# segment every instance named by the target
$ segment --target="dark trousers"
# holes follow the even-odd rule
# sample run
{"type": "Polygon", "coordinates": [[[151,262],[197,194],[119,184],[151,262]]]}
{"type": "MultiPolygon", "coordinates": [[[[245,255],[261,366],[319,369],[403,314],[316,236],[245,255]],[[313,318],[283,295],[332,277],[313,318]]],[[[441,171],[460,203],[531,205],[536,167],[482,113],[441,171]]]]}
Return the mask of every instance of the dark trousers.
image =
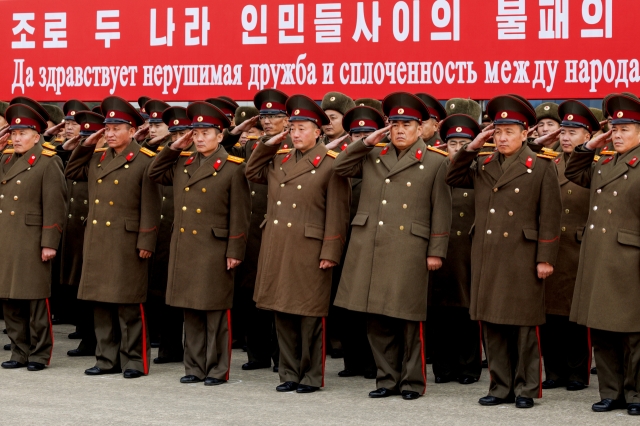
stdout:
{"type": "Polygon", "coordinates": [[[95,333],[97,341],[96,352],[96,366],[102,369],[120,368],[124,370],[133,369],[148,375],[151,352],[148,331],[144,309],[142,304],[118,304],[99,302],[94,302],[94,317],[95,333]]]}
{"type": "Polygon", "coordinates": [[[588,328],[569,321],[569,317],[547,314],[546,319],[546,324],[540,327],[541,335],[541,343],[546,379],[565,383],[569,381],[576,381],[588,385],[590,377],[591,361],[591,345],[588,328]]]}
{"type": "Polygon", "coordinates": [[[385,388],[395,391],[413,391],[422,394],[426,391],[426,368],[424,347],[424,323],[389,317],[381,315],[367,314],[367,334],[377,368],[377,374],[376,383],[378,388],[385,388]]]}
{"type": "Polygon", "coordinates": [[[184,349],[184,356],[185,374],[195,376],[202,380],[208,377],[223,380],[228,380],[231,361],[232,340],[231,310],[219,310],[207,311],[188,309],[184,309],[185,342],[184,349]]]}
{"type": "Polygon", "coordinates": [[[591,329],[591,335],[593,343],[598,376],[600,397],[604,399],[608,398],[613,400],[626,401],[626,403],[640,403],[640,333],[622,333],[591,329]]]}
{"type": "Polygon", "coordinates": [[[372,351],[367,336],[367,313],[352,311],[337,307],[335,307],[336,316],[335,317],[338,325],[339,335],[342,345],[344,360],[344,368],[359,374],[376,371],[376,366],[372,351]]]}
{"type": "Polygon", "coordinates": [[[82,351],[95,352],[96,342],[94,319],[93,302],[82,300],[76,300],[75,307],[76,305],[76,316],[75,320],[76,324],[76,332],[80,334],[82,340],[77,348],[82,351]]]}
{"type": "Polygon", "coordinates": [[[324,387],[324,372],[326,351],[325,346],[325,319],[321,317],[309,317],[279,312],[275,312],[275,322],[280,350],[279,375],[281,382],[292,382],[315,387],[324,387]]]}
{"type": "Polygon", "coordinates": [[[454,307],[430,306],[429,320],[433,325],[433,340],[431,345],[433,349],[433,372],[436,377],[455,379],[462,377],[470,377],[478,381],[482,370],[481,333],[479,323],[470,319],[468,308],[454,307]]]}
{"type": "Polygon", "coordinates": [[[522,326],[495,324],[483,322],[483,332],[486,343],[486,352],[490,375],[490,387],[488,395],[506,399],[517,397],[542,398],[541,378],[542,374],[542,368],[539,338],[539,328],[535,326],[522,326]]]}
{"type": "Polygon", "coordinates": [[[255,302],[252,301],[251,306],[248,307],[247,312],[248,319],[246,326],[247,338],[246,336],[248,360],[252,362],[258,362],[270,365],[272,359],[274,367],[279,365],[279,352],[278,341],[275,326],[275,321],[274,312],[260,309],[256,307],[255,302]]]}
{"type": "Polygon", "coordinates": [[[159,335],[159,340],[158,357],[163,358],[169,358],[175,360],[182,360],[184,351],[183,346],[183,328],[184,316],[183,309],[162,304],[160,310],[161,315],[158,322],[160,328],[159,335]]]}
{"type": "Polygon", "coordinates": [[[8,338],[11,342],[11,360],[24,364],[28,362],[36,362],[47,365],[50,363],[53,347],[53,335],[49,303],[48,299],[25,300],[9,299],[2,302],[8,338]]]}

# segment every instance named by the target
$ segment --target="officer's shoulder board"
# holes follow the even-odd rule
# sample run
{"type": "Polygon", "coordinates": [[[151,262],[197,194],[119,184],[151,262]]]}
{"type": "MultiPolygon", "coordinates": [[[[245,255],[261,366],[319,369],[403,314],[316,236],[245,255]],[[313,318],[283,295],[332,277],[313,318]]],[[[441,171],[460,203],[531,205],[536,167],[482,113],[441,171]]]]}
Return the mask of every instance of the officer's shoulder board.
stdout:
{"type": "Polygon", "coordinates": [[[377,147],[385,147],[389,144],[387,143],[378,143],[374,146],[377,147]]]}
{"type": "Polygon", "coordinates": [[[561,153],[553,150],[545,147],[546,148],[542,148],[542,154],[550,156],[555,158],[556,157],[561,153]]]}
{"type": "Polygon", "coordinates": [[[537,154],[538,159],[539,158],[543,158],[545,159],[554,160],[555,158],[555,156],[546,154],[537,154]]]}
{"type": "Polygon", "coordinates": [[[327,155],[335,159],[340,154],[332,150],[328,150],[327,153],[327,155]]]}
{"type": "Polygon", "coordinates": [[[156,149],[157,152],[159,152],[163,150],[164,148],[164,146],[158,146],[156,149]]]}
{"type": "Polygon", "coordinates": [[[290,149],[281,149],[277,151],[277,154],[287,154],[292,150],[290,149]]]}
{"type": "Polygon", "coordinates": [[[441,150],[437,148],[431,146],[427,146],[427,149],[430,151],[435,152],[444,156],[448,156],[448,152],[441,150]]]}
{"type": "Polygon", "coordinates": [[[483,147],[496,147],[496,144],[494,143],[490,143],[486,142],[488,143],[484,143],[483,147]]]}
{"type": "Polygon", "coordinates": [[[56,147],[52,144],[49,142],[45,142],[41,144],[43,145],[42,146],[47,149],[55,151],[56,149],[56,147]]]}
{"type": "Polygon", "coordinates": [[[187,157],[191,156],[194,153],[190,151],[181,151],[180,156],[187,157]]]}
{"type": "Polygon", "coordinates": [[[147,148],[141,146],[140,151],[141,152],[150,157],[153,157],[157,154],[147,148]]]}
{"type": "Polygon", "coordinates": [[[52,157],[56,155],[56,153],[57,152],[53,151],[47,149],[45,149],[42,151],[42,155],[49,156],[47,157],[52,157]]]}
{"type": "Polygon", "coordinates": [[[244,162],[244,159],[240,157],[229,155],[228,154],[227,161],[230,161],[234,163],[240,164],[244,162]]]}
{"type": "Polygon", "coordinates": [[[485,156],[493,154],[493,152],[489,151],[483,151],[485,152],[480,152],[479,151],[478,156],[485,156]]]}
{"type": "Polygon", "coordinates": [[[96,148],[94,151],[94,153],[98,153],[107,151],[108,148],[104,147],[102,148],[96,148]]]}
{"type": "Polygon", "coordinates": [[[609,155],[611,156],[616,154],[616,151],[601,151],[600,153],[601,157],[603,155],[609,155]]]}
{"type": "Polygon", "coordinates": [[[14,152],[15,150],[11,148],[7,148],[9,149],[5,149],[2,153],[2,155],[5,155],[14,154],[14,152]]]}
{"type": "Polygon", "coordinates": [[[239,142],[235,144],[234,147],[242,147],[242,146],[239,142]]]}

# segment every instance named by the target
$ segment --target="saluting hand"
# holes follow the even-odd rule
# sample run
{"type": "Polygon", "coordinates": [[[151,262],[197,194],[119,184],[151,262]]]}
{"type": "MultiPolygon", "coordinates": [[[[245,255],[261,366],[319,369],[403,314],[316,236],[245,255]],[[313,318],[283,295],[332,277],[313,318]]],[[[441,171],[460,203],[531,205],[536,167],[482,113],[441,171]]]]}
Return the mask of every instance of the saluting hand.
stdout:
{"type": "Polygon", "coordinates": [[[333,141],[328,144],[326,144],[326,148],[329,150],[332,150],[340,145],[349,135],[347,134],[333,141]]]}
{"type": "Polygon", "coordinates": [[[8,143],[10,135],[8,132],[0,137],[0,151],[3,151],[6,147],[8,143]]]}
{"type": "Polygon", "coordinates": [[[428,269],[429,271],[433,271],[437,270],[441,268],[443,263],[441,258],[436,256],[430,256],[428,257],[427,258],[427,263],[428,269]]]}
{"type": "Polygon", "coordinates": [[[478,150],[482,148],[486,142],[492,138],[495,131],[493,123],[489,124],[473,141],[466,146],[466,151],[473,151],[478,150]]]}
{"type": "Polygon", "coordinates": [[[533,143],[537,145],[541,145],[545,147],[548,147],[557,141],[558,137],[562,131],[562,127],[544,136],[542,136],[534,140],[533,143]]]}
{"type": "Polygon", "coordinates": [[[83,142],[83,146],[89,147],[90,146],[95,146],[100,140],[106,131],[106,128],[102,128],[90,136],[83,142]]]}
{"type": "Polygon", "coordinates": [[[190,146],[192,142],[193,134],[193,130],[191,130],[170,145],[170,149],[178,151],[181,151],[190,146]]]}
{"type": "Polygon", "coordinates": [[[64,119],[62,122],[46,130],[43,135],[46,136],[58,135],[58,134],[62,128],[64,128],[65,123],[64,119]]]}
{"type": "Polygon", "coordinates": [[[233,135],[239,135],[249,130],[253,127],[255,127],[258,122],[259,118],[259,116],[255,116],[245,121],[239,125],[234,127],[229,133],[233,135]]]}
{"type": "Polygon", "coordinates": [[[527,133],[527,137],[532,137],[533,133],[536,132],[539,126],[539,124],[537,124],[533,127],[529,128],[528,132],[527,133]]]}
{"type": "Polygon", "coordinates": [[[157,145],[167,137],[167,135],[162,135],[164,136],[158,136],[148,141],[147,144],[151,146],[155,146],[157,145]]]}
{"type": "Polygon", "coordinates": [[[337,264],[337,263],[330,260],[321,259],[319,268],[322,269],[329,269],[336,266],[337,264]]]}
{"type": "Polygon", "coordinates": [[[282,132],[276,135],[264,143],[264,144],[268,146],[279,145],[281,142],[285,140],[290,131],[291,130],[287,129],[282,132]]]}
{"type": "Polygon", "coordinates": [[[236,268],[242,261],[237,259],[231,258],[227,258],[227,270],[230,270],[236,268]]]}
{"type": "Polygon", "coordinates": [[[9,133],[10,124],[9,126],[8,124],[0,128],[0,137],[4,136],[5,134],[9,133]]]}
{"type": "Polygon", "coordinates": [[[75,149],[79,144],[82,137],[79,135],[76,136],[71,138],[66,141],[65,142],[62,146],[63,149],[67,151],[71,151],[75,149]]]}
{"type": "Polygon", "coordinates": [[[604,146],[611,141],[612,129],[607,132],[599,135],[584,144],[585,149],[594,150],[600,148],[604,146]]]}
{"type": "Polygon", "coordinates": [[[42,262],[46,262],[52,259],[56,256],[56,250],[54,249],[48,248],[44,247],[46,248],[42,248],[41,256],[42,262]]]}
{"type": "Polygon", "coordinates": [[[367,146],[375,146],[376,144],[381,142],[389,131],[391,127],[391,125],[388,126],[380,129],[379,129],[371,134],[363,140],[364,144],[367,146]]]}
{"type": "Polygon", "coordinates": [[[145,123],[141,126],[138,129],[134,135],[134,139],[139,142],[143,142],[149,133],[149,125],[145,123]]]}
{"type": "Polygon", "coordinates": [[[547,263],[538,263],[537,266],[537,274],[539,279],[545,279],[552,275],[554,268],[553,266],[547,263]]]}

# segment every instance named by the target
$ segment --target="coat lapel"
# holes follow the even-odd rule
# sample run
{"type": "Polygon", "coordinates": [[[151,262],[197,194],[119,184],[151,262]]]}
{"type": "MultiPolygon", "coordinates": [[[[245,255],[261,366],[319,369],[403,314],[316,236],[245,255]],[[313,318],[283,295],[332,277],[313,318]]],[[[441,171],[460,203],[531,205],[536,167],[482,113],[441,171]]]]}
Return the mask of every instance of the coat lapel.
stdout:
{"type": "Polygon", "coordinates": [[[496,152],[488,157],[478,157],[479,164],[478,166],[483,170],[496,182],[499,180],[503,173],[498,158],[499,154],[496,152]],[[485,161],[489,160],[489,162],[485,161]]]}
{"type": "Polygon", "coordinates": [[[422,162],[426,154],[426,145],[421,138],[408,149],[409,150],[395,165],[389,172],[388,176],[394,175],[412,166],[417,163],[422,162]]]}
{"type": "Polygon", "coordinates": [[[285,183],[293,179],[314,169],[315,167],[312,162],[317,156],[320,156],[322,160],[326,154],[327,150],[324,144],[317,143],[315,147],[308,151],[306,155],[299,161],[295,163],[295,149],[290,151],[291,157],[285,164],[285,166],[290,162],[294,163],[286,173],[282,183],[285,183]]]}
{"type": "MultiPolygon", "coordinates": [[[[40,143],[36,143],[33,148],[28,151],[13,163],[11,167],[3,178],[3,181],[7,181],[13,178],[19,174],[29,169],[31,166],[36,164],[40,157],[43,149],[40,143]]],[[[16,155],[15,153],[12,155],[16,155]]]]}
{"type": "Polygon", "coordinates": [[[395,147],[390,141],[386,146],[386,147],[381,150],[379,154],[379,158],[382,164],[390,171],[394,168],[398,161],[395,147]]]}
{"type": "Polygon", "coordinates": [[[626,173],[630,166],[626,163],[634,157],[633,155],[625,156],[625,162],[619,158],[619,154],[616,154],[616,164],[612,165],[613,162],[603,166],[599,169],[602,171],[601,179],[597,183],[596,189],[602,188],[626,173]]]}
{"type": "Polygon", "coordinates": [[[553,160],[556,164],[558,174],[558,178],[560,186],[562,186],[568,183],[569,181],[565,176],[564,171],[565,173],[566,163],[564,157],[564,153],[563,153],[559,155],[558,155],[555,160],[553,160]]]}
{"type": "Polygon", "coordinates": [[[107,157],[112,156],[112,152],[111,147],[106,153],[105,160],[102,164],[101,171],[98,176],[98,178],[102,178],[114,171],[122,167],[126,164],[132,161],[139,154],[140,146],[136,142],[132,140],[130,144],[126,148],[107,163],[107,157]]]}
{"type": "Polygon", "coordinates": [[[502,175],[498,180],[495,187],[499,187],[503,186],[526,173],[528,169],[532,169],[535,167],[535,163],[537,159],[536,155],[526,146],[520,152],[517,159],[513,163],[502,175]]]}
{"type": "MultiPolygon", "coordinates": [[[[225,149],[220,145],[218,150],[200,162],[200,166],[195,170],[193,172],[187,182],[186,186],[190,186],[203,179],[213,175],[222,169],[227,160],[228,155],[225,149]]],[[[197,164],[197,159],[190,165],[191,166],[197,164]]],[[[189,171],[189,166],[187,168],[189,171]]]]}

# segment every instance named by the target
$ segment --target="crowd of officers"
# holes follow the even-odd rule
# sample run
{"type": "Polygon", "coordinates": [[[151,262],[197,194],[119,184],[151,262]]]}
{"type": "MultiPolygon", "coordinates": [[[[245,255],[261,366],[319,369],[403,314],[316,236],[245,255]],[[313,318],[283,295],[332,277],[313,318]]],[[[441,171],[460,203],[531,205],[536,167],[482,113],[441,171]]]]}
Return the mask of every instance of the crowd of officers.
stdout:
{"type": "Polygon", "coordinates": [[[320,102],[268,88],[255,94],[254,106],[241,106],[225,96],[191,103],[185,108],[142,97],[138,107],[113,95],[92,109],[80,100],[68,100],[61,109],[22,96],[0,105],[0,235],[4,252],[0,270],[0,294],[12,358],[1,366],[39,371],[50,363],[53,345],[52,319],[72,321],[81,344],[67,355],[96,357],[86,375],[121,374],[131,379],[149,374],[152,345],[160,348],[153,363],[184,362],[185,374],[179,382],[219,386],[229,379],[232,348],[244,347],[249,357],[242,370],[271,369],[279,374],[278,392],[312,393],[323,387],[326,356],[345,357],[340,377],[363,376],[377,381],[370,398],[400,395],[406,400],[418,399],[426,391],[426,363],[431,360],[436,383],[474,384],[481,377],[483,350],[489,367],[490,392],[478,402],[487,406],[511,403],[520,408],[531,408],[544,389],[563,387],[572,392],[587,388],[591,373],[597,373],[601,400],[591,407],[598,412],[620,409],[640,415],[640,168],[640,100],[630,93],[608,95],[599,110],[574,100],[537,106],[517,95],[496,96],[484,109],[474,100],[457,98],[442,104],[430,95],[396,92],[379,101],[330,92],[320,102]]]}

